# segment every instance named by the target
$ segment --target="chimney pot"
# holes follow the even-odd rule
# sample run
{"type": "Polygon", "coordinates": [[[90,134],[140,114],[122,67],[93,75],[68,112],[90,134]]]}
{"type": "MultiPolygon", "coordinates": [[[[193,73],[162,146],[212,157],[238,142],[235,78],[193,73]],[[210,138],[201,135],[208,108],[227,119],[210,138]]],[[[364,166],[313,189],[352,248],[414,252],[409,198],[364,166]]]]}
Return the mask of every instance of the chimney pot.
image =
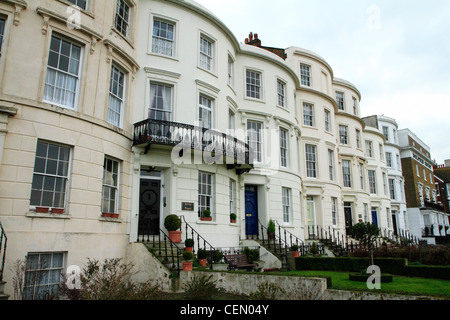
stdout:
{"type": "Polygon", "coordinates": [[[254,40],[253,39],[253,34],[254,33],[250,32],[249,37],[250,41],[254,40]]]}
{"type": "Polygon", "coordinates": [[[255,40],[256,39],[258,39],[258,34],[256,32],[254,35],[255,40]]]}

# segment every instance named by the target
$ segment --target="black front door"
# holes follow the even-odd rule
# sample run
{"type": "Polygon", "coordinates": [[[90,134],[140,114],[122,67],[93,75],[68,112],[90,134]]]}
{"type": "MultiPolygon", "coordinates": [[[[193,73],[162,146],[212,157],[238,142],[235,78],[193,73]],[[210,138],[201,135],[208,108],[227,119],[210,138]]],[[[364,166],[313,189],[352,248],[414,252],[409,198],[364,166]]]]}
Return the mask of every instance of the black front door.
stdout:
{"type": "Polygon", "coordinates": [[[352,214],[352,210],[351,203],[344,203],[344,207],[345,223],[347,233],[348,235],[349,230],[353,225],[352,214]]]}
{"type": "Polygon", "coordinates": [[[140,186],[139,216],[138,235],[159,235],[160,217],[160,203],[161,181],[159,180],[141,179],[140,186]]]}

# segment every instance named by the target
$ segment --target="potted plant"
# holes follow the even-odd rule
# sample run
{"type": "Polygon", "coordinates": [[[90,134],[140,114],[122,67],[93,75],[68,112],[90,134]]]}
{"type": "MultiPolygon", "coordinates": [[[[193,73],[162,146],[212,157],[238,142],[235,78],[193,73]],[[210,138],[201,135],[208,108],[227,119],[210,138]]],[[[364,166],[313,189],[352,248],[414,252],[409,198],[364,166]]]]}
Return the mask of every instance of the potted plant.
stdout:
{"type": "Polygon", "coordinates": [[[182,261],[183,267],[183,271],[192,271],[192,264],[193,264],[192,260],[194,256],[192,252],[188,251],[184,251],[183,256],[183,263],[182,261]]]}
{"type": "Polygon", "coordinates": [[[210,210],[206,209],[205,209],[202,214],[201,219],[203,221],[211,221],[212,219],[210,210]]]}
{"type": "Polygon", "coordinates": [[[296,258],[299,257],[299,250],[298,252],[299,246],[297,245],[292,245],[291,247],[291,251],[292,257],[296,258]]]}
{"type": "Polygon", "coordinates": [[[223,253],[221,251],[217,250],[216,249],[213,253],[213,260],[215,263],[219,263],[222,259],[223,257],[223,253]]]}
{"type": "Polygon", "coordinates": [[[270,219],[269,222],[267,229],[268,238],[270,239],[274,239],[275,233],[275,225],[272,219],[270,219]]]}
{"type": "Polygon", "coordinates": [[[181,226],[181,220],[177,215],[173,214],[166,216],[164,223],[165,228],[167,229],[169,233],[169,237],[172,242],[177,243],[181,242],[181,231],[177,231],[181,226]]]}
{"type": "Polygon", "coordinates": [[[185,250],[188,251],[192,252],[194,244],[194,240],[189,238],[185,240],[185,250]]]}
{"type": "Polygon", "coordinates": [[[237,215],[235,213],[231,213],[230,216],[230,222],[232,223],[236,223],[237,215]]]}
{"type": "Polygon", "coordinates": [[[206,266],[207,262],[207,251],[203,249],[199,249],[197,253],[197,257],[199,262],[201,266],[206,266]]]}

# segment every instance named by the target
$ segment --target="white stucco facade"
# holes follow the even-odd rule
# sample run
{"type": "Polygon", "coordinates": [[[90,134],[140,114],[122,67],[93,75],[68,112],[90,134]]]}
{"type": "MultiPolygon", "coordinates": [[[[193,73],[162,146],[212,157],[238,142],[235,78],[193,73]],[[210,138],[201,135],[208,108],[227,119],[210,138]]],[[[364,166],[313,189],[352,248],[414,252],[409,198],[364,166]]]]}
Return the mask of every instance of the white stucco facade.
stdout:
{"type": "MultiPolygon", "coordinates": [[[[240,247],[242,240],[257,236],[270,220],[302,240],[308,239],[310,227],[319,226],[345,234],[349,227],[361,221],[376,222],[382,228],[393,230],[392,214],[398,228],[407,228],[404,196],[390,200],[387,178],[395,179],[395,188],[402,189],[401,167],[386,167],[385,152],[399,154],[397,143],[385,139],[382,129],[367,126],[361,117],[361,94],[354,84],[336,77],[331,66],[320,55],[298,47],[281,48],[284,57],[262,47],[241,43],[215,15],[193,1],[166,0],[88,1],[86,7],[77,9],[80,24],[74,28],[68,26],[70,2],[45,0],[0,1],[0,18],[5,22],[0,65],[0,220],[8,236],[5,276],[8,294],[12,295],[12,266],[17,259],[48,256],[62,260],[58,268],[84,264],[87,258],[100,259],[128,256],[130,246],[152,232],[148,222],[165,232],[164,218],[172,213],[180,216],[215,248],[240,247]],[[198,132],[203,142],[219,141],[236,152],[244,150],[244,161],[238,163],[236,154],[224,157],[210,154],[216,162],[207,164],[208,154],[192,147],[198,132]],[[180,149],[178,143],[184,137],[189,137],[190,147],[180,149]],[[376,190],[370,190],[369,170],[374,172],[376,190]],[[212,221],[201,220],[205,208],[211,212],[212,221]],[[372,142],[372,154],[367,154],[366,140],[372,142]],[[117,4],[129,15],[117,15],[117,4]],[[237,222],[230,221],[230,213],[237,214],[237,222]],[[40,206],[50,210],[45,213],[39,212],[40,206]],[[151,219],[142,218],[151,211],[151,219]]],[[[396,130],[395,121],[381,117],[379,122],[396,130]]]]}

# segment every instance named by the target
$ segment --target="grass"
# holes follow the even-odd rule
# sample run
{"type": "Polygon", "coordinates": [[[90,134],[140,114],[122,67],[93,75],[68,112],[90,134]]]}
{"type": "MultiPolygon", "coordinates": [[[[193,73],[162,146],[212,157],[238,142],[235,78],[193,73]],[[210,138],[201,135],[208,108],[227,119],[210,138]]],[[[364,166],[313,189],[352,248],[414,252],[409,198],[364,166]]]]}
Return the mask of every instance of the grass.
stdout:
{"type": "MultiPolygon", "coordinates": [[[[393,283],[381,283],[381,289],[375,291],[379,292],[397,294],[419,295],[439,297],[450,299],[450,281],[434,279],[417,278],[398,276],[393,276],[393,283]]],[[[283,273],[285,275],[312,277],[331,277],[332,281],[332,289],[342,290],[363,291],[369,291],[365,282],[350,281],[348,276],[349,272],[321,271],[292,271],[283,273]]]]}

